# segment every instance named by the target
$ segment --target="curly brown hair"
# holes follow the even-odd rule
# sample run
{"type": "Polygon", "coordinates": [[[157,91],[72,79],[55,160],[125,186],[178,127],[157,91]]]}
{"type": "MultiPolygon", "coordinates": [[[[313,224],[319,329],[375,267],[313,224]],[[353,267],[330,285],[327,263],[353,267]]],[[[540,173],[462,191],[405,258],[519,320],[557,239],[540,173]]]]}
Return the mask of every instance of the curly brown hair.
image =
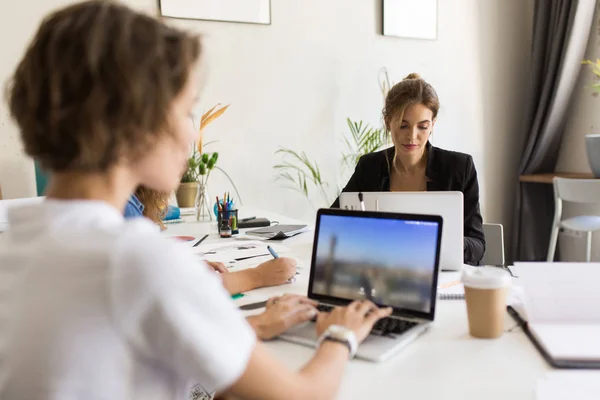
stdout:
{"type": "Polygon", "coordinates": [[[6,94],[12,116],[19,126],[26,153],[40,162],[42,168],[52,171],[104,172],[120,160],[134,160],[143,154],[160,135],[170,134],[167,118],[171,103],[186,85],[193,67],[200,56],[201,47],[199,38],[164,24],[153,17],[136,12],[118,3],[108,0],[94,0],[80,3],[58,10],[44,19],[6,88],[6,94]]]}
{"type": "Polygon", "coordinates": [[[389,91],[386,97],[383,112],[383,117],[386,128],[389,132],[392,120],[397,116],[403,117],[405,109],[410,105],[417,104],[422,104],[432,111],[434,120],[437,116],[440,105],[437,93],[431,85],[421,78],[419,74],[415,73],[411,73],[402,80],[393,86],[389,91]]]}
{"type": "Polygon", "coordinates": [[[154,222],[160,225],[164,230],[164,225],[162,220],[165,215],[169,201],[170,193],[168,192],[162,192],[151,189],[144,186],[139,186],[135,192],[135,195],[144,206],[143,215],[154,222]]]}

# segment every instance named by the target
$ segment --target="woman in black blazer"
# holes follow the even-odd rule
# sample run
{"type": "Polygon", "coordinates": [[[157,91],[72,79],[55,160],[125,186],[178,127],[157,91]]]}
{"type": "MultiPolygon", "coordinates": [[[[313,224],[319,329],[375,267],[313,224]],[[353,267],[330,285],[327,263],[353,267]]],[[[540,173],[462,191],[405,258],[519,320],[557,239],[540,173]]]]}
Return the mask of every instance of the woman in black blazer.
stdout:
{"type": "MultiPolygon", "coordinates": [[[[478,265],[484,254],[485,242],[482,226],[482,219],[479,208],[479,190],[476,170],[471,155],[445,150],[432,146],[429,142],[439,108],[439,102],[435,89],[416,74],[411,74],[392,88],[387,95],[383,115],[386,128],[391,136],[394,147],[366,155],[360,158],[354,173],[343,190],[345,192],[408,191],[461,191],[464,196],[464,263],[478,265]]],[[[339,198],[331,207],[339,207],[339,198]]]]}

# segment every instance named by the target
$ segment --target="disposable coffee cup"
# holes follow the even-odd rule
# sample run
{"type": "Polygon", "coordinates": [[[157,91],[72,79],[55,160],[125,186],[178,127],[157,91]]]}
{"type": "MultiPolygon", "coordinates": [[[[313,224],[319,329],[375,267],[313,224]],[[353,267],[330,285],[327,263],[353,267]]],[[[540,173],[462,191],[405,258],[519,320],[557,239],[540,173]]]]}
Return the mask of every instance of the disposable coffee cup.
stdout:
{"type": "Polygon", "coordinates": [[[464,287],[468,318],[469,329],[471,336],[479,338],[496,338],[501,336],[504,330],[504,319],[506,311],[506,300],[508,291],[511,284],[511,276],[504,270],[497,267],[474,267],[470,268],[465,268],[462,273],[462,282],[464,287]]]}

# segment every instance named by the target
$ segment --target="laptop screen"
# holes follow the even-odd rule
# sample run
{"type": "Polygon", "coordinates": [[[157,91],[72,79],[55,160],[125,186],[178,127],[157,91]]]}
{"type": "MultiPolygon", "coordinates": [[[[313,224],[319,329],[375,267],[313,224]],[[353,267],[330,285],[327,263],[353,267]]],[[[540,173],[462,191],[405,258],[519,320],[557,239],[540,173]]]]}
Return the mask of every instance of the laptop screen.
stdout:
{"type": "Polygon", "coordinates": [[[396,310],[412,311],[418,314],[432,314],[435,302],[442,218],[433,216],[413,215],[336,210],[320,210],[317,222],[309,295],[348,300],[367,299],[379,305],[390,306],[396,310]]]}

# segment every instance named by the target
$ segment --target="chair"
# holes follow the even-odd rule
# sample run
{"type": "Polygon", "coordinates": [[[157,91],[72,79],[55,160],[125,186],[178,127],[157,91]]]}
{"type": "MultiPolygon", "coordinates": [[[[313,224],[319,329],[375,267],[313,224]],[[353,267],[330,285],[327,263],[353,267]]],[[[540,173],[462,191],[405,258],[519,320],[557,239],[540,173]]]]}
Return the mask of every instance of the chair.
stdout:
{"type": "Polygon", "coordinates": [[[503,227],[501,224],[489,224],[483,223],[483,230],[485,238],[486,247],[484,255],[481,261],[482,265],[500,266],[503,267],[505,263],[503,227]]]}
{"type": "Polygon", "coordinates": [[[555,177],[553,180],[555,203],[555,211],[550,240],[547,258],[548,263],[554,260],[559,231],[562,228],[574,231],[587,233],[586,261],[591,262],[592,233],[600,229],[600,216],[588,215],[582,215],[562,220],[562,205],[563,201],[568,202],[588,204],[600,203],[600,179],[572,179],[555,177]]]}
{"type": "Polygon", "coordinates": [[[48,182],[48,174],[45,173],[41,168],[38,162],[34,160],[34,167],[36,183],[37,196],[43,196],[48,182]]]}

